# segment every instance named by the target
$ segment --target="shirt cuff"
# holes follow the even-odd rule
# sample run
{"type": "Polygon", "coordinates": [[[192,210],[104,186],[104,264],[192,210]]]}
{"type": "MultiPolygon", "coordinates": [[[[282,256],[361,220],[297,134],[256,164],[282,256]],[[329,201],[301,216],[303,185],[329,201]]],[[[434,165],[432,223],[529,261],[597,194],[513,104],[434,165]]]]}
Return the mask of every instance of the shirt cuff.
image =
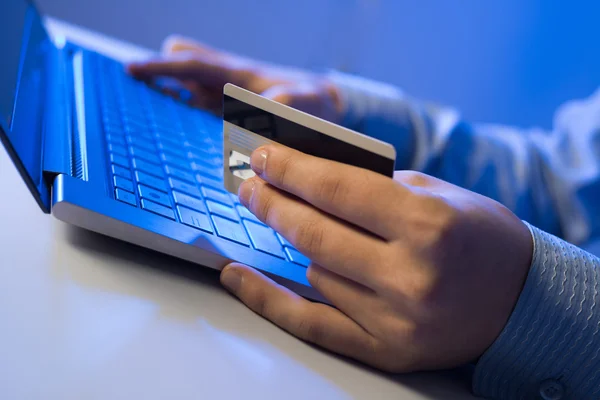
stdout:
{"type": "Polygon", "coordinates": [[[473,390],[476,395],[499,400],[510,399],[600,399],[600,310],[599,304],[600,259],[554,236],[528,225],[534,240],[534,252],[532,264],[525,284],[516,306],[503,331],[490,348],[485,352],[476,365],[473,380],[473,390]]]}

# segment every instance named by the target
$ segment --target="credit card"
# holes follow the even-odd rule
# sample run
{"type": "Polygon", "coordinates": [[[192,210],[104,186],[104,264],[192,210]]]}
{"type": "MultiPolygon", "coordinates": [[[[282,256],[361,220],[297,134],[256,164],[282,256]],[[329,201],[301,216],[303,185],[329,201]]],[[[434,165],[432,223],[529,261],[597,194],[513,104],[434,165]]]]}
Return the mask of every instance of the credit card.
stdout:
{"type": "Polygon", "coordinates": [[[230,192],[236,195],[241,182],[256,175],[250,167],[250,156],[255,149],[267,144],[280,144],[310,155],[355,166],[393,177],[396,155],[394,147],[389,144],[348,129],[279,103],[228,83],[224,89],[223,130],[224,148],[224,186],[230,192]]]}

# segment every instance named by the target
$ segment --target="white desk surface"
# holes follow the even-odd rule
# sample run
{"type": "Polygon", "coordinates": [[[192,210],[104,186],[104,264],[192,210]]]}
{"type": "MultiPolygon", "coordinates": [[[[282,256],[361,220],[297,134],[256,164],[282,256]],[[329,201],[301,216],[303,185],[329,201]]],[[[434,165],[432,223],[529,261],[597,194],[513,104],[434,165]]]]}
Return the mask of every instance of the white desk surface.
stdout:
{"type": "MultiPolygon", "coordinates": [[[[221,289],[215,272],[65,225],[40,211],[2,148],[0,152],[0,378],[0,398],[9,400],[32,399],[112,399],[303,399],[471,399],[468,373],[461,371],[393,376],[385,375],[319,350],[296,339],[255,315],[221,289]]],[[[77,42],[121,58],[137,57],[148,53],[135,47],[51,19],[48,24],[53,34],[62,34],[77,42]]]]}

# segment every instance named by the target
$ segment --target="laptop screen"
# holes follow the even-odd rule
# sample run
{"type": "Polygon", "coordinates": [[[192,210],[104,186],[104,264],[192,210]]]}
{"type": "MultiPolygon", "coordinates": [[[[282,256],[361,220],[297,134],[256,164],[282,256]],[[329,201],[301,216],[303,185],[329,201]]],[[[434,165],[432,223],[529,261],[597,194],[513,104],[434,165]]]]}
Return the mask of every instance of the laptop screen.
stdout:
{"type": "Polygon", "coordinates": [[[0,0],[0,81],[0,136],[6,148],[33,194],[41,205],[49,206],[48,191],[42,179],[42,164],[43,102],[45,91],[46,55],[51,44],[40,17],[33,4],[26,0],[0,0]]]}

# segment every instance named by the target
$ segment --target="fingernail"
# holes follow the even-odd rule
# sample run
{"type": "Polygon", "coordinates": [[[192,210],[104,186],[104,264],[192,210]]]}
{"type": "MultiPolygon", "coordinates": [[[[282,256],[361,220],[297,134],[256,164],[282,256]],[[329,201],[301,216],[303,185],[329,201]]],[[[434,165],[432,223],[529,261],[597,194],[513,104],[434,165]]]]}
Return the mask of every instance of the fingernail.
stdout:
{"type": "Polygon", "coordinates": [[[235,294],[238,292],[242,284],[243,277],[235,268],[227,267],[222,271],[220,279],[222,284],[226,289],[235,294]]]}
{"type": "Polygon", "coordinates": [[[262,175],[265,170],[268,156],[267,151],[263,149],[259,149],[261,150],[256,151],[252,154],[251,161],[251,166],[254,172],[258,175],[262,175]]]}
{"type": "Polygon", "coordinates": [[[249,207],[250,203],[255,187],[255,182],[253,179],[248,179],[241,184],[238,191],[238,196],[241,203],[247,208],[249,207]]]}

